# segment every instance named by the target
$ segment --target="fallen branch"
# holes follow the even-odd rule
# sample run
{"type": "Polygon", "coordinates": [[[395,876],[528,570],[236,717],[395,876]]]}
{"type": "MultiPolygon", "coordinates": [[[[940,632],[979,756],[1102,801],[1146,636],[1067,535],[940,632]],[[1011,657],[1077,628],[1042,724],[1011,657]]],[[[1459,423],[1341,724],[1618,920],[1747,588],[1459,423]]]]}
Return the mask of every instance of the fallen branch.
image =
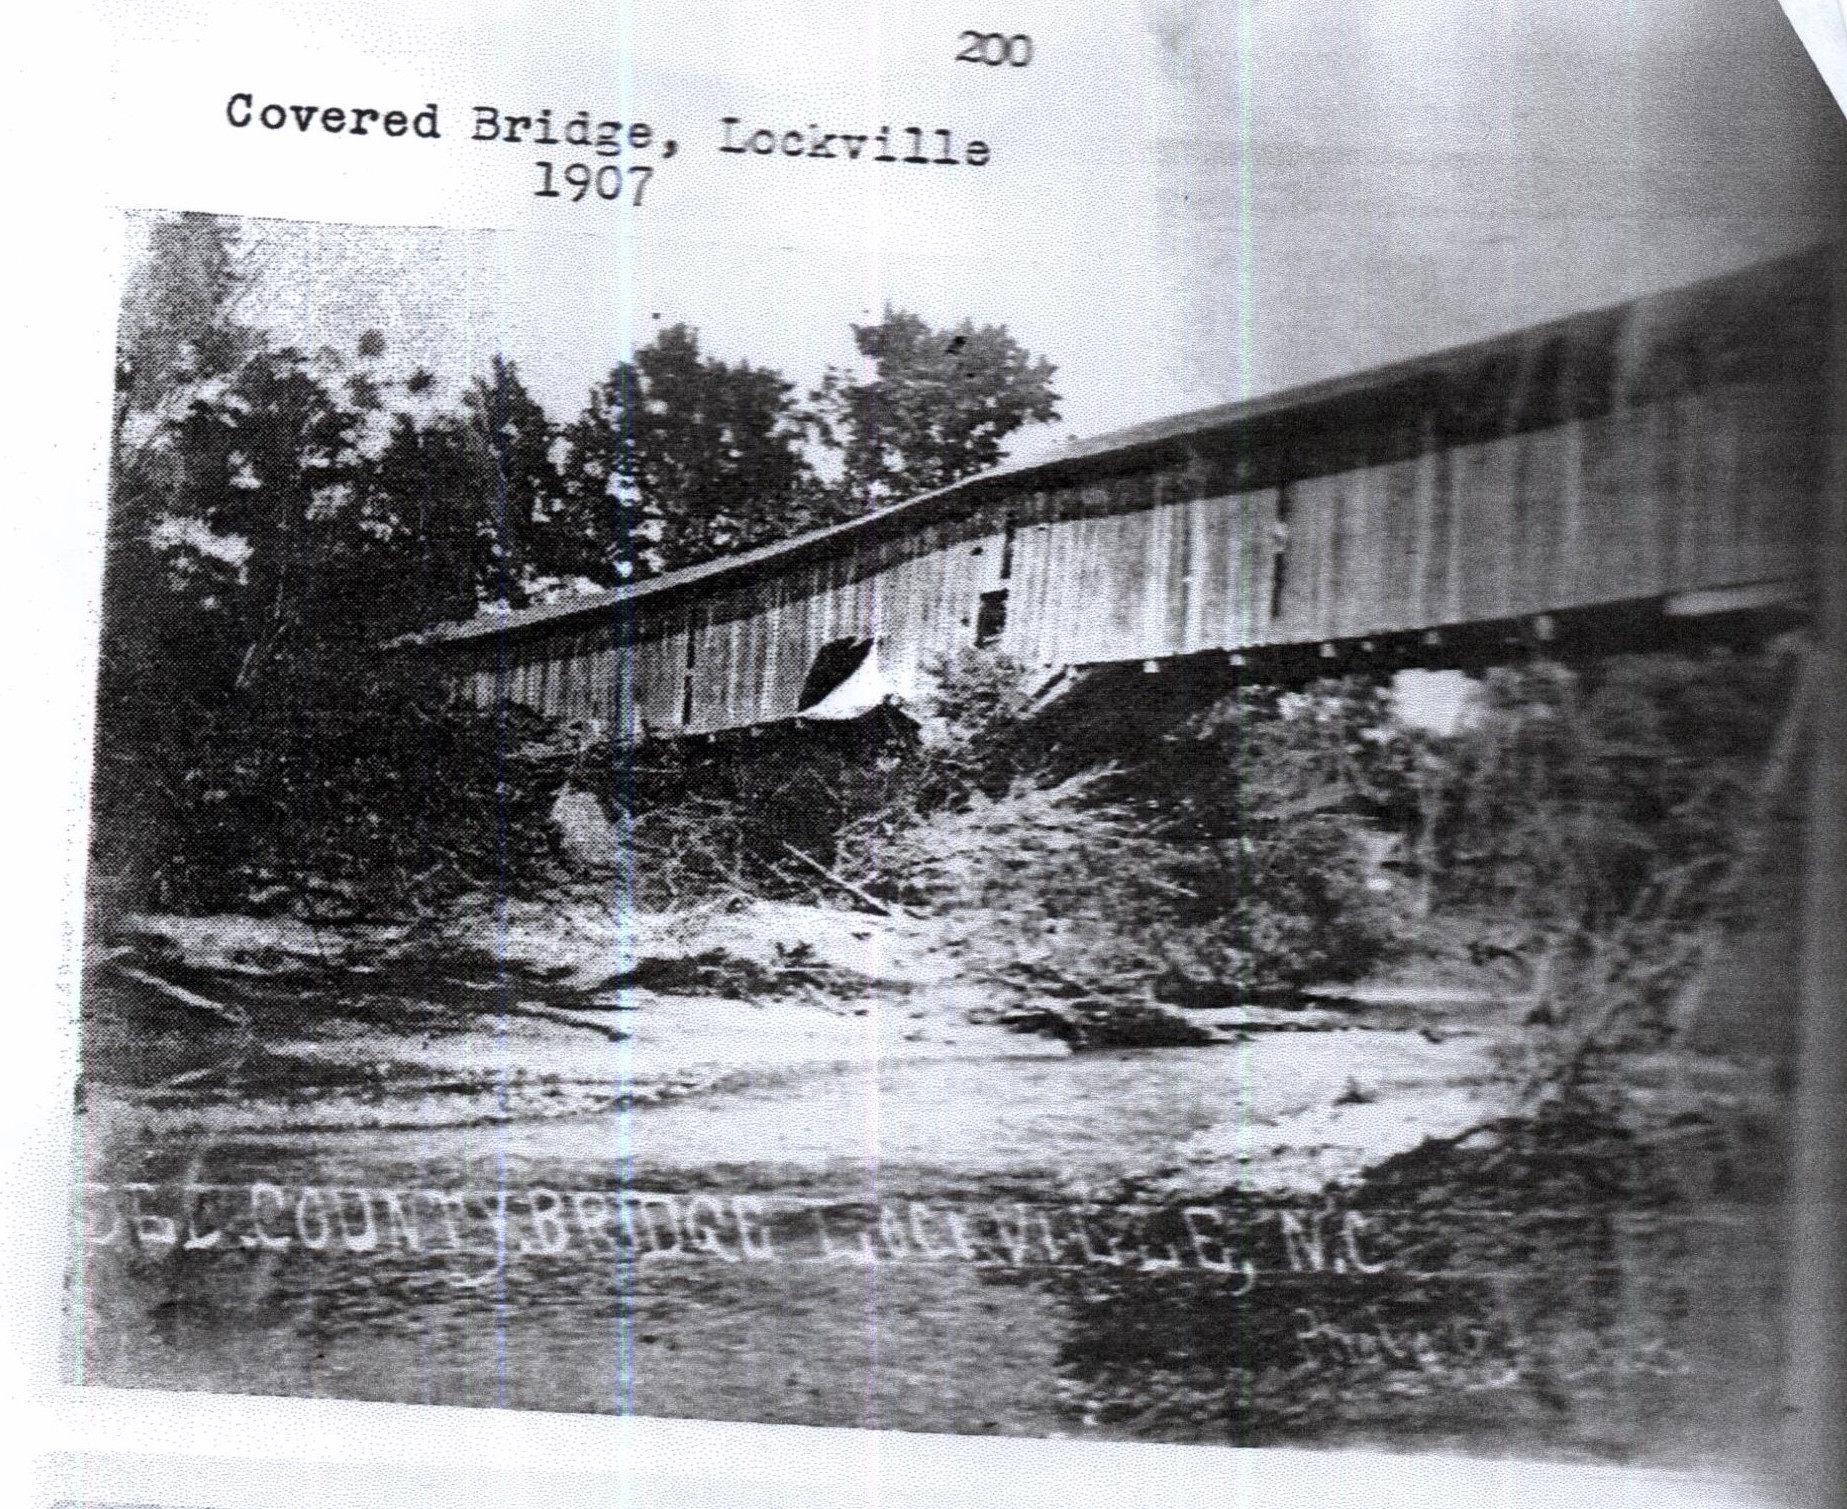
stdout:
{"type": "Polygon", "coordinates": [[[595,1033],[613,1042],[626,1041],[630,1035],[622,1029],[597,1021],[588,1019],[560,1008],[555,1008],[528,1002],[501,1005],[497,1010],[508,1015],[518,1015],[549,1021],[595,1033]]]}
{"type": "Polygon", "coordinates": [[[800,849],[785,840],[779,840],[780,847],[796,859],[866,906],[878,915],[890,917],[895,915],[893,908],[842,877],[800,849]]]}
{"type": "Polygon", "coordinates": [[[116,972],[125,978],[152,990],[170,1001],[242,1028],[250,1026],[249,1014],[242,1008],[217,1002],[197,993],[173,984],[139,968],[116,961],[112,964],[116,972]]]}

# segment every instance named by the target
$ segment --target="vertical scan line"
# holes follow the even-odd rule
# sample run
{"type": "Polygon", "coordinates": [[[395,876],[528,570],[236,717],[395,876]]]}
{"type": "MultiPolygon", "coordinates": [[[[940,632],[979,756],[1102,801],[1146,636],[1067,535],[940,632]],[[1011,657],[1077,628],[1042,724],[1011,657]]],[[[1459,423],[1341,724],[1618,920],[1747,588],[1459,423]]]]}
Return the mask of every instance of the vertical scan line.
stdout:
{"type": "MultiPolygon", "coordinates": [[[[510,699],[503,697],[498,704],[496,729],[495,888],[495,952],[500,1010],[495,1028],[497,1116],[493,1197],[502,1219],[493,1222],[495,1252],[495,1401],[500,1408],[510,1404],[510,1299],[508,1289],[506,1224],[511,1086],[511,974],[509,966],[511,907],[509,780],[510,699]]],[[[498,584],[501,601],[510,604],[515,600],[506,457],[494,447],[494,522],[498,584]]],[[[499,244],[496,310],[504,318],[492,372],[494,385],[488,399],[496,438],[504,433],[507,422],[508,374],[500,359],[506,332],[504,313],[508,307],[511,249],[503,239],[499,244]]]]}
{"type": "MultiPolygon", "coordinates": [[[[1234,47],[1236,59],[1237,187],[1235,299],[1236,399],[1249,398],[1252,380],[1254,215],[1251,93],[1254,79],[1254,0],[1241,0],[1237,8],[1234,47]]],[[[1233,1081],[1235,1088],[1236,1159],[1240,1194],[1247,1185],[1252,1127],[1250,1118],[1252,1057],[1249,1032],[1239,1030],[1233,1081]]],[[[1245,891],[1242,794],[1240,790],[1232,840],[1243,977],[1236,992],[1240,1030],[1246,1025],[1251,972],[1250,913],[1245,891]]],[[[1250,1418],[1251,1362],[1247,1332],[1235,1310],[1231,1321],[1236,1331],[1233,1349],[1244,1396],[1235,1400],[1230,1433],[1233,1445],[1243,1445],[1244,1422],[1250,1418]]],[[[1240,780],[1249,768],[1248,728],[1241,704],[1238,725],[1240,780]]],[[[1241,595],[1245,643],[1254,639],[1249,592],[1241,595]]]]}
{"type": "MultiPolygon", "coordinates": [[[[637,945],[634,916],[638,895],[635,846],[636,776],[633,739],[641,738],[641,723],[635,708],[635,648],[633,610],[625,605],[617,610],[611,653],[614,711],[608,745],[618,809],[616,824],[618,854],[610,875],[614,973],[625,978],[635,966],[637,945]]],[[[618,1242],[613,1254],[615,1289],[613,1381],[617,1414],[630,1417],[637,1412],[636,1343],[640,1297],[638,1253],[624,1257],[618,1242]]],[[[615,1193],[619,1202],[633,1189],[636,1180],[634,1039],[627,1034],[610,1048],[616,1088],[614,1121],[615,1193]]],[[[622,362],[632,363],[637,345],[636,242],[633,221],[624,221],[609,263],[608,299],[622,362]]],[[[619,0],[613,11],[612,80],[622,121],[636,119],[635,8],[631,0],[619,0]]],[[[615,527],[609,531],[627,575],[632,575],[635,546],[632,511],[606,488],[602,506],[611,511],[615,527]]],[[[620,423],[633,425],[632,388],[619,407],[620,423]]],[[[633,1484],[625,1473],[620,1500],[624,1507],[633,1501],[633,1484]]],[[[619,987],[626,998],[633,986],[619,987]]]]}

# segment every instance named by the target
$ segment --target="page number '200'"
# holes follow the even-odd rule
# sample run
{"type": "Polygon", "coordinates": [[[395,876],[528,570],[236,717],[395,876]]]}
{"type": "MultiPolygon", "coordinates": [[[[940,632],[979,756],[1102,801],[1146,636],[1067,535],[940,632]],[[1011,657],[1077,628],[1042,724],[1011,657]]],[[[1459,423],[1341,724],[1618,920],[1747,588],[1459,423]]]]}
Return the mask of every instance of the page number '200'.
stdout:
{"type": "Polygon", "coordinates": [[[1026,67],[1033,59],[1033,42],[1029,35],[965,30],[958,35],[959,49],[954,60],[996,66],[1026,67]]]}

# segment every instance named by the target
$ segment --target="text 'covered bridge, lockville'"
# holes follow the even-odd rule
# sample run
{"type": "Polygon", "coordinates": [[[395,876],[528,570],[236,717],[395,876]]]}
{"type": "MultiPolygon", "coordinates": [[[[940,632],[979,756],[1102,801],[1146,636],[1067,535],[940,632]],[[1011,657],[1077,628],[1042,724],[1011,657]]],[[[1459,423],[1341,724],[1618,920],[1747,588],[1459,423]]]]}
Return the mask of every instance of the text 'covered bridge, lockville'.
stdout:
{"type": "Polygon", "coordinates": [[[1047,686],[1073,670],[1176,661],[1277,678],[1354,665],[1446,665],[1506,652],[1507,644],[1582,637],[1612,645],[1798,609],[1808,596],[1829,479],[1834,254],[1826,249],[1327,383],[1190,414],[1076,444],[1050,459],[1004,467],[845,524],[603,593],[442,627],[417,638],[479,706],[506,698],[555,717],[590,722],[620,738],[709,733],[860,710],[884,695],[915,696],[939,658],[979,644],[1025,664],[1047,686]]]}

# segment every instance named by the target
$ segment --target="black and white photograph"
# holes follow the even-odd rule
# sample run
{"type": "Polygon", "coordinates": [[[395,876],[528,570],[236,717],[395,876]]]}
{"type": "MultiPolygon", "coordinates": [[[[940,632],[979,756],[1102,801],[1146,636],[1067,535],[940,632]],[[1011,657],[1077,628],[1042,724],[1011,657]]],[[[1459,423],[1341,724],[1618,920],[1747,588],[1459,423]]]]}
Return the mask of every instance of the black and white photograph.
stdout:
{"type": "Polygon", "coordinates": [[[89,739],[61,1377],[66,1386],[1086,1442],[1411,1453],[1690,1474],[1779,1504],[1827,1434],[1817,1283],[1833,1233],[1825,1025],[1840,631],[1833,617],[1847,345],[1847,122],[1776,0],[1534,4],[1195,5],[777,8],[704,0],[682,13],[551,17],[499,84],[394,75],[331,87],[258,59],[187,84],[189,118],[273,197],[125,204],[89,739]],[[473,224],[288,212],[275,197],[312,154],[356,175],[445,163],[512,208],[473,224]],[[590,36],[604,49],[549,74],[537,59],[590,36]]]}

